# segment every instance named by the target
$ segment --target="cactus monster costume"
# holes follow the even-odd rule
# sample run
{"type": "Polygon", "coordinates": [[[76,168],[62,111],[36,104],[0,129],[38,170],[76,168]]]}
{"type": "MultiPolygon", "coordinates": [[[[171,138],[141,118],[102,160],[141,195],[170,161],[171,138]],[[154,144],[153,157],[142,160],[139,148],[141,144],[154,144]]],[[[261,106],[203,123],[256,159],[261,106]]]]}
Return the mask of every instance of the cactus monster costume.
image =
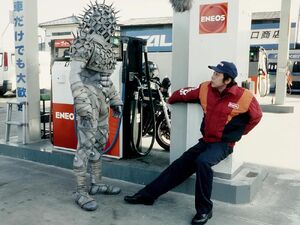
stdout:
{"type": "Polygon", "coordinates": [[[102,151],[106,144],[108,136],[108,126],[109,106],[113,111],[113,116],[120,117],[122,109],[122,102],[110,78],[115,67],[116,61],[110,40],[116,28],[116,21],[114,9],[110,6],[106,5],[105,2],[101,3],[96,2],[90,4],[83,14],[81,23],[79,27],[78,34],[70,48],[71,64],[70,81],[75,110],[78,117],[77,129],[78,145],[73,164],[77,184],[77,188],[74,195],[76,203],[85,210],[92,211],[97,208],[97,203],[90,195],[101,193],[106,194],[119,194],[120,188],[105,184],[101,184],[101,155],[98,150],[102,151]],[[88,168],[90,173],[88,178],[88,168]]]}
{"type": "Polygon", "coordinates": [[[184,12],[188,10],[190,10],[190,9],[192,5],[192,0],[170,0],[170,4],[171,3],[173,8],[175,12],[184,12]]]}

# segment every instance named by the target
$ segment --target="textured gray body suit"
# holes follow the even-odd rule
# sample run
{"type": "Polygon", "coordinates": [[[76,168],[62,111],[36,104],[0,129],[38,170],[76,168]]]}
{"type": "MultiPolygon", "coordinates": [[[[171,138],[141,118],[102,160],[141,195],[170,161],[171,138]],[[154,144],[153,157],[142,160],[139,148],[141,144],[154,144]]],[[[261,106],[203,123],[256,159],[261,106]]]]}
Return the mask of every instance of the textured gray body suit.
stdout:
{"type": "Polygon", "coordinates": [[[107,142],[108,134],[108,124],[109,110],[110,106],[121,106],[122,104],[121,100],[112,83],[106,73],[94,71],[86,68],[86,64],[84,62],[73,60],[71,63],[71,77],[70,77],[72,93],[74,98],[74,102],[75,110],[78,116],[77,127],[77,135],[78,141],[77,150],[74,159],[74,172],[80,176],[78,184],[78,191],[82,191],[86,190],[85,177],[86,177],[88,165],[90,166],[90,183],[100,183],[101,177],[101,160],[99,151],[103,150],[107,142]]]}
{"type": "Polygon", "coordinates": [[[116,22],[112,8],[104,4],[95,3],[95,5],[91,5],[82,19],[79,29],[79,34],[72,44],[70,50],[71,62],[70,81],[76,115],[77,115],[77,132],[78,144],[73,164],[76,177],[77,185],[75,199],[76,203],[86,210],[96,210],[95,201],[90,197],[88,193],[93,194],[99,193],[114,194],[120,191],[119,189],[106,185],[101,184],[101,153],[107,142],[108,134],[108,125],[109,109],[111,106],[115,116],[120,116],[123,104],[117,91],[110,78],[115,67],[116,61],[112,46],[109,41],[115,30],[116,22]],[[88,177],[88,171],[90,172],[88,177]]]}

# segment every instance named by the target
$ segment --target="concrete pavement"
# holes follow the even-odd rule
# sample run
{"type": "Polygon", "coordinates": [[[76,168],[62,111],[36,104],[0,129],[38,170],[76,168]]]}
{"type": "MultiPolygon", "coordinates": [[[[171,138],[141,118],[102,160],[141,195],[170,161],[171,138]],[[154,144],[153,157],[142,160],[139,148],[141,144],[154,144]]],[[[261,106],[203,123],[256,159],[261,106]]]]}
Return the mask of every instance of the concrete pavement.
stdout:
{"type": "MultiPolygon", "coordinates": [[[[284,106],[294,106],[294,113],[276,113],[264,112],[262,120],[250,133],[246,135],[236,144],[235,149],[234,156],[236,160],[275,167],[292,169],[296,170],[300,170],[300,165],[299,161],[300,155],[299,147],[300,123],[300,95],[287,95],[284,106]]],[[[275,102],[275,97],[271,95],[258,99],[261,104],[266,105],[275,102]]]]}
{"type": "MultiPolygon", "coordinates": [[[[132,194],[143,186],[118,180],[104,178],[104,182],[120,186],[122,190],[121,194],[116,196],[100,195],[96,197],[99,207],[95,212],[85,212],[75,205],[72,199],[72,193],[75,181],[72,171],[65,169],[8,157],[0,156],[0,225],[116,225],[188,225],[195,212],[194,207],[194,196],[172,192],[167,193],[157,200],[153,206],[135,205],[129,205],[123,202],[124,195],[132,194]]],[[[211,225],[300,225],[300,171],[278,169],[267,167],[268,175],[254,200],[249,204],[239,205],[214,201],[214,217],[206,224],[211,225]]]]}
{"type": "MultiPolygon", "coordinates": [[[[152,206],[134,206],[128,205],[123,202],[124,195],[135,193],[142,186],[118,180],[106,179],[104,180],[121,187],[123,191],[120,196],[96,196],[100,208],[95,212],[84,212],[73,204],[72,195],[74,185],[74,178],[71,170],[0,156],[0,225],[55,225],[59,224],[70,225],[84,224],[117,225],[121,224],[140,225],[158,225],[189,224],[195,212],[193,196],[179,193],[171,192],[163,196],[152,206]]],[[[283,114],[265,113],[261,123],[248,135],[243,138],[241,142],[237,144],[234,155],[237,160],[254,163],[250,166],[266,169],[268,174],[256,196],[250,204],[236,205],[214,201],[214,217],[206,224],[214,225],[300,225],[300,176],[298,139],[300,119],[300,96],[288,96],[286,103],[295,107],[294,114],[283,114]],[[258,166],[257,164],[274,166],[278,168],[258,166]],[[280,169],[278,167],[295,169],[296,170],[280,169]]],[[[270,103],[272,96],[260,100],[261,103],[270,103]]],[[[147,163],[147,159],[140,159],[147,163]]]]}

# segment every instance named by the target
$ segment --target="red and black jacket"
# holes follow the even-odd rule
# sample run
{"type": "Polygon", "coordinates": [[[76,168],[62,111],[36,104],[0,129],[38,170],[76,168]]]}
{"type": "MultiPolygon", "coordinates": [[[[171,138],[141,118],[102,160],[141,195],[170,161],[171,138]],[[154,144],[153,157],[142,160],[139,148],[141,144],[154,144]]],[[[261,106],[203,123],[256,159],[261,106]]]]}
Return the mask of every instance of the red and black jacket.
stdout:
{"type": "Polygon", "coordinates": [[[171,104],[178,102],[200,103],[204,113],[203,120],[201,126],[201,132],[205,142],[225,142],[234,144],[236,141],[240,140],[242,135],[246,134],[256,126],[261,119],[262,115],[261,109],[257,101],[253,95],[249,90],[239,87],[236,84],[227,88],[221,93],[216,89],[212,88],[210,82],[204,82],[197,88],[183,88],[174,92],[168,101],[171,104]]]}

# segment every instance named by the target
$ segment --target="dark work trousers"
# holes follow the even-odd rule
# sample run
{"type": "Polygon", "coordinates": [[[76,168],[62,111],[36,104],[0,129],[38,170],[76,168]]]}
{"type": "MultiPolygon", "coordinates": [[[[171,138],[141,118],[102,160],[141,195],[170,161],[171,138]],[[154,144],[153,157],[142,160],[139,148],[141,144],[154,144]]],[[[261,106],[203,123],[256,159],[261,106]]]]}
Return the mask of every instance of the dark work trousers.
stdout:
{"type": "Polygon", "coordinates": [[[233,148],[228,146],[228,144],[223,142],[213,143],[205,143],[201,138],[198,143],[183,153],[181,157],[176,160],[163,171],[156,179],[139,191],[140,194],[152,199],[157,199],[161,195],[167,192],[180,184],[194,173],[196,173],[195,196],[195,206],[197,213],[207,213],[212,210],[213,203],[212,205],[211,197],[213,178],[213,172],[211,167],[215,165],[227,157],[233,150],[233,148]]]}

